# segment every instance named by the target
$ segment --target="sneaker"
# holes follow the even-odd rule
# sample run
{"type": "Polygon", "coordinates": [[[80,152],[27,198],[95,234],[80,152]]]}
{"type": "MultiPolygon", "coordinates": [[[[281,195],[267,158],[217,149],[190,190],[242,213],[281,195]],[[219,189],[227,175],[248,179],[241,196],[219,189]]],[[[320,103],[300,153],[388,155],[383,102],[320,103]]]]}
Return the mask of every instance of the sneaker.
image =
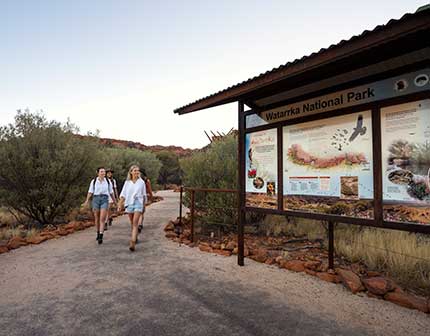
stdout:
{"type": "Polygon", "coordinates": [[[135,246],[136,242],[132,240],[130,240],[130,243],[129,250],[133,252],[135,251],[135,246]]]}
{"type": "Polygon", "coordinates": [[[113,219],[111,217],[109,220],[109,226],[112,226],[113,219]]]}
{"type": "Polygon", "coordinates": [[[102,244],[103,242],[103,233],[100,233],[99,235],[98,244],[102,244]]]}
{"type": "Polygon", "coordinates": [[[141,232],[143,228],[143,225],[139,225],[138,228],[138,233],[142,233],[141,232]]]}
{"type": "Polygon", "coordinates": [[[97,231],[96,241],[100,240],[99,239],[99,233],[97,231]]]}

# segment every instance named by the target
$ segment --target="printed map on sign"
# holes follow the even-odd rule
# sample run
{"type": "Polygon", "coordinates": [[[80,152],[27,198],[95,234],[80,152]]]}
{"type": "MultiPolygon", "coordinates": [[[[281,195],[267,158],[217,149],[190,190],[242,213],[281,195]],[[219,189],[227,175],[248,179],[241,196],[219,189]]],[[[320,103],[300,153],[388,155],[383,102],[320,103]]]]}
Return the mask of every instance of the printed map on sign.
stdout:
{"type": "Polygon", "coordinates": [[[372,134],[371,111],[367,111],[358,113],[283,127],[283,135],[284,189],[284,195],[328,196],[348,199],[373,198],[372,134]]]}

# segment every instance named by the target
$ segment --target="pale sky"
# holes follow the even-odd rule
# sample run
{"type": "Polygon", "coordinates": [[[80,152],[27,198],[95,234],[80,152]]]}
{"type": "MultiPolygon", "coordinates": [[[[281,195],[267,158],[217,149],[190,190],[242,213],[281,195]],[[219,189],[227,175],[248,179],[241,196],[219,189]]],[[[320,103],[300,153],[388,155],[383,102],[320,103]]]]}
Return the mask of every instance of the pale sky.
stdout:
{"type": "Polygon", "coordinates": [[[141,142],[147,145],[175,145],[194,148],[205,146],[208,142],[203,130],[226,131],[237,126],[237,104],[232,104],[183,116],[173,115],[174,109],[293,60],[387,22],[392,18],[400,18],[404,13],[413,12],[427,1],[401,0],[321,1],[219,0],[215,1],[77,0],[71,1],[23,0],[0,0],[0,126],[12,121],[17,109],[43,110],[48,118],[66,122],[68,117],[85,132],[100,129],[100,136],[141,142]]]}

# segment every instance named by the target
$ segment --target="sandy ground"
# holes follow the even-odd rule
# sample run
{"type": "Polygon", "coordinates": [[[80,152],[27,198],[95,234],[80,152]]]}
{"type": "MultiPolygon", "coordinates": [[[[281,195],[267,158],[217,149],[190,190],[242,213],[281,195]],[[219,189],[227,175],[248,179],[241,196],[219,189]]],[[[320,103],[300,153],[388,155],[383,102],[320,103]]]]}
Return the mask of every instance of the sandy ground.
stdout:
{"type": "Polygon", "coordinates": [[[35,246],[25,247],[0,256],[0,335],[235,335],[429,335],[430,317],[420,312],[406,309],[387,302],[351,294],[340,285],[323,282],[305,274],[299,274],[258,263],[246,258],[246,267],[238,267],[236,257],[217,256],[174,243],[164,238],[163,229],[168,219],[176,217],[178,212],[178,193],[162,192],[165,201],[152,205],[147,211],[142,243],[138,244],[135,254],[128,251],[129,226],[125,217],[119,218],[105,235],[105,242],[100,247],[96,243],[94,230],[88,230],[35,246]]]}

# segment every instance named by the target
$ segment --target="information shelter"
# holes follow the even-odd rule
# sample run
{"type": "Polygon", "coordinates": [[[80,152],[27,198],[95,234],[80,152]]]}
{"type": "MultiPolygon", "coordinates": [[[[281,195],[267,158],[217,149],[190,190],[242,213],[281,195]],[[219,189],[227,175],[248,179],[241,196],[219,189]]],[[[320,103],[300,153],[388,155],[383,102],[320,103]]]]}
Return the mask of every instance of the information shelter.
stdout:
{"type": "Polygon", "coordinates": [[[238,101],[239,142],[239,264],[243,265],[245,211],[251,211],[309,218],[328,222],[330,262],[331,266],[333,261],[333,223],[344,223],[430,234],[430,9],[425,7],[412,14],[406,14],[400,20],[395,20],[311,55],[284,65],[176,110],[175,113],[183,114],[238,101]]]}

